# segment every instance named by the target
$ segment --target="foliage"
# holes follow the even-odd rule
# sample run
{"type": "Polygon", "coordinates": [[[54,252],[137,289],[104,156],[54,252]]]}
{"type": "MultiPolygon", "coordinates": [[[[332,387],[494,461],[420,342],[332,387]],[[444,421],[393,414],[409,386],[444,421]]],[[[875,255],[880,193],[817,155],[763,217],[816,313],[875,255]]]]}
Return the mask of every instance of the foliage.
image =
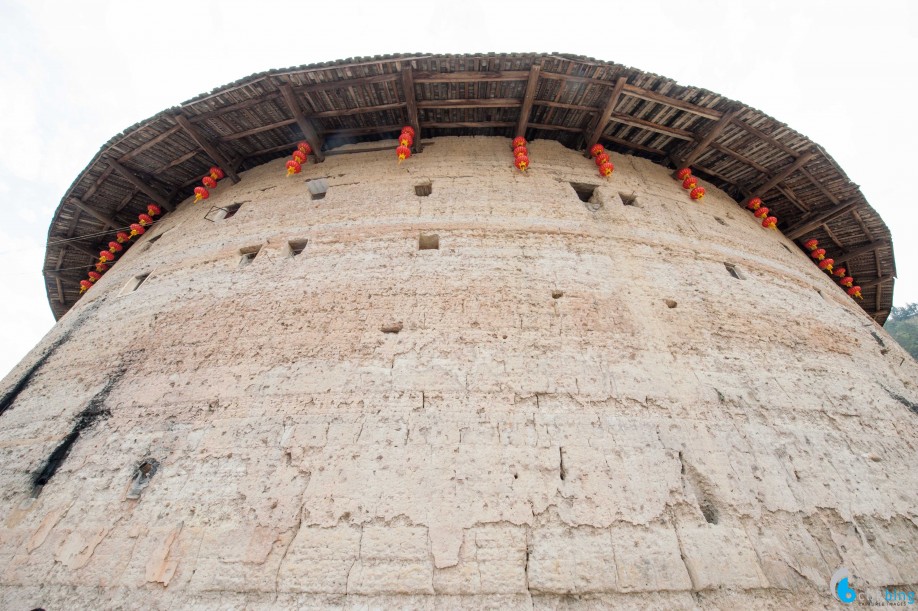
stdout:
{"type": "Polygon", "coordinates": [[[899,344],[918,361],[918,303],[910,303],[902,307],[893,307],[889,317],[884,327],[896,340],[899,344]]]}

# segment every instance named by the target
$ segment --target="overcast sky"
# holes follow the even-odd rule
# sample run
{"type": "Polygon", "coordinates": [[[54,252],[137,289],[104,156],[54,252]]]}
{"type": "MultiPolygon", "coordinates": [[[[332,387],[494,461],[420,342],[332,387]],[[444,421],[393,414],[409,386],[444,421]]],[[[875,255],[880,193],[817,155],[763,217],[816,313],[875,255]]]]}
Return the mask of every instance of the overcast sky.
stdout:
{"type": "Polygon", "coordinates": [[[51,217],[65,190],[106,141],[126,127],[210,89],[262,70],[357,56],[404,52],[457,53],[499,51],[566,52],[620,63],[721,93],[764,111],[820,144],[834,157],[892,229],[897,265],[895,305],[918,301],[918,239],[908,233],[916,228],[916,125],[912,118],[918,75],[918,12],[910,2],[613,2],[461,0],[457,2],[309,2],[79,1],[0,0],[0,377],[13,367],[53,325],[42,279],[43,252],[51,217]]]}

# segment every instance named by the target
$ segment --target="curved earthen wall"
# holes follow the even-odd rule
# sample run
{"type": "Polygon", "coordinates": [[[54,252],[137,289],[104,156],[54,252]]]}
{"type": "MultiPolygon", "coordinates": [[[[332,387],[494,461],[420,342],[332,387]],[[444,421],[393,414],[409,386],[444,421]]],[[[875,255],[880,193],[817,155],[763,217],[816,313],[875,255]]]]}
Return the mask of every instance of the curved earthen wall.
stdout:
{"type": "Polygon", "coordinates": [[[4,381],[3,392],[24,381],[0,419],[0,571],[3,608],[127,608],[351,606],[558,606],[601,603],[635,606],[828,606],[831,573],[847,566],[859,591],[918,583],[917,365],[792,242],[762,227],[730,198],[710,187],[703,203],[692,203],[667,169],[637,158],[615,155],[612,180],[600,180],[591,161],[551,140],[531,143],[532,170],[523,176],[512,167],[508,139],[442,138],[399,166],[392,151],[335,155],[286,179],[282,159],[249,171],[237,186],[223,181],[207,202],[183,205],[140,239],[4,381]],[[35,486],[36,475],[68,435],[74,442],[45,486],[35,486]],[[210,205],[243,204],[231,219],[207,220],[210,205]],[[598,185],[591,202],[581,202],[571,182],[598,185]],[[419,236],[439,236],[439,249],[419,250],[419,236]],[[241,267],[241,249],[261,246],[252,263],[241,267]],[[319,178],[328,184],[324,199],[311,198],[319,178]],[[291,256],[290,241],[308,240],[302,254],[291,256]],[[415,186],[429,183],[432,194],[416,196],[415,186]],[[134,292],[133,278],[151,274],[134,292]]]}

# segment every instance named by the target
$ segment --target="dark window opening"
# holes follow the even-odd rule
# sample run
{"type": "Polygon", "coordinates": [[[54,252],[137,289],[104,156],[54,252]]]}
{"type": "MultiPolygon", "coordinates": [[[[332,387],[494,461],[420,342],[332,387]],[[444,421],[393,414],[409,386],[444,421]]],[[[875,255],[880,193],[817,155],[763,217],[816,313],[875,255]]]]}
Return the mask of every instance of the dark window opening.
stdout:
{"type": "Polygon", "coordinates": [[[579,199],[583,202],[589,203],[597,187],[597,185],[581,183],[572,183],[569,184],[575,191],[579,199]]]}
{"type": "Polygon", "coordinates": [[[122,294],[134,292],[147,280],[151,273],[147,273],[135,277],[129,280],[123,289],[122,294]]]}
{"type": "Polygon", "coordinates": [[[224,208],[225,212],[222,218],[224,219],[228,219],[234,216],[238,212],[241,207],[242,203],[235,203],[224,208]]]}
{"type": "Polygon", "coordinates": [[[620,199],[621,198],[624,205],[629,206],[633,206],[637,205],[637,197],[634,193],[628,194],[619,192],[620,199]]]}
{"type": "Polygon", "coordinates": [[[252,263],[260,250],[262,246],[252,246],[243,248],[239,251],[241,256],[240,261],[239,267],[244,267],[252,263]]]}
{"type": "Polygon", "coordinates": [[[138,465],[131,482],[131,488],[126,496],[127,499],[138,499],[143,489],[147,487],[158,469],[159,463],[154,459],[147,459],[138,465]]]}
{"type": "Polygon", "coordinates": [[[290,256],[295,257],[299,255],[303,252],[307,245],[307,240],[292,240],[288,242],[288,246],[290,251],[290,256]]]}
{"type": "Polygon", "coordinates": [[[425,235],[421,234],[419,237],[419,241],[418,250],[439,250],[439,236],[436,234],[429,235],[425,235]]]}
{"type": "Polygon", "coordinates": [[[424,184],[415,185],[415,192],[417,196],[424,197],[432,195],[432,183],[422,183],[424,184]]]}
{"type": "Polygon", "coordinates": [[[741,271],[734,264],[726,263],[725,261],[724,265],[727,271],[735,278],[740,280],[744,279],[741,271]]]}

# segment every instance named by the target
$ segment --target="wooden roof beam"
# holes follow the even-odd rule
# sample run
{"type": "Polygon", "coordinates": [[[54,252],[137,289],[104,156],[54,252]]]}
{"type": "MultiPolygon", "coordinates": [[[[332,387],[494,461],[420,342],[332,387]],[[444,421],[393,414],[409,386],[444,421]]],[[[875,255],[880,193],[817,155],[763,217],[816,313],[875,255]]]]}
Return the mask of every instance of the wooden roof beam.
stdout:
{"type": "Polygon", "coordinates": [[[414,142],[412,148],[413,152],[421,152],[423,149],[421,142],[422,135],[418,115],[418,104],[416,98],[413,70],[410,64],[402,66],[401,71],[403,88],[405,99],[406,109],[409,123],[415,131],[414,142]]]}
{"type": "Polygon", "coordinates": [[[734,124],[738,126],[762,140],[772,145],[781,150],[790,156],[796,158],[802,154],[782,143],[772,136],[751,125],[740,120],[735,120],[734,124]]]}
{"type": "Polygon", "coordinates": [[[160,134],[157,136],[122,155],[117,159],[121,162],[124,163],[137,156],[152,147],[166,139],[180,130],[180,126],[173,126],[173,127],[160,134]]]}
{"type": "Polygon", "coordinates": [[[292,88],[289,83],[284,83],[279,86],[282,96],[289,111],[293,116],[301,131],[305,139],[309,144],[312,149],[313,154],[317,162],[322,162],[325,158],[321,148],[323,143],[317,132],[312,124],[304,115],[297,101],[292,88]]]}
{"type": "Polygon", "coordinates": [[[816,151],[810,151],[797,158],[794,162],[787,166],[778,173],[770,178],[764,183],[751,190],[756,193],[761,197],[768,193],[770,190],[782,182],[795,172],[802,168],[805,164],[812,160],[816,155],[816,151]]]}
{"type": "Polygon", "coordinates": [[[893,280],[893,276],[881,276],[876,279],[869,281],[865,283],[856,283],[863,290],[875,287],[893,280]]]}
{"type": "Polygon", "coordinates": [[[724,112],[700,106],[662,94],[635,85],[625,84],[622,94],[647,101],[658,103],[685,111],[712,120],[718,120],[723,117],[724,112]]]}
{"type": "Polygon", "coordinates": [[[530,69],[528,77],[527,86],[522,101],[520,113],[516,128],[516,135],[524,137],[528,126],[529,119],[538,85],[541,68],[541,63],[534,63],[530,69]]]}
{"type": "Polygon", "coordinates": [[[731,122],[733,122],[739,111],[734,109],[724,114],[716,124],[703,136],[700,139],[696,138],[696,143],[693,148],[689,151],[680,159],[672,159],[677,170],[683,167],[689,167],[702,156],[713,142],[731,122]]]}
{"type": "Polygon", "coordinates": [[[92,258],[97,259],[99,254],[99,251],[94,251],[75,242],[72,241],[61,245],[61,249],[67,248],[71,248],[76,251],[81,252],[92,258]]]}
{"type": "Polygon", "coordinates": [[[868,254],[875,253],[880,249],[889,246],[890,242],[887,240],[879,240],[858,246],[854,248],[843,250],[838,256],[836,260],[838,261],[847,263],[854,259],[868,254]]]}
{"type": "Polygon", "coordinates": [[[784,232],[785,236],[792,240],[796,239],[837,217],[847,213],[859,206],[862,201],[860,197],[855,197],[842,204],[831,208],[808,218],[804,218],[794,225],[790,227],[784,232]]]}
{"type": "Polygon", "coordinates": [[[611,121],[625,124],[630,126],[648,130],[668,136],[683,140],[692,140],[693,134],[685,130],[662,125],[621,113],[613,113],[609,119],[611,121]]]}
{"type": "Polygon", "coordinates": [[[119,224],[112,218],[97,211],[83,201],[73,197],[72,196],[69,200],[74,206],[83,212],[93,217],[108,227],[112,229],[119,227],[119,224]]]}
{"type": "MultiPolygon", "coordinates": [[[[417,107],[421,109],[436,108],[450,109],[451,108],[481,108],[490,107],[509,108],[516,107],[521,105],[521,100],[514,98],[484,98],[480,99],[435,100],[426,100],[417,102],[417,107]]],[[[401,103],[400,107],[405,105],[401,103]]]]}
{"type": "Polygon", "coordinates": [[[174,118],[178,125],[182,129],[206,152],[213,162],[225,171],[233,183],[237,183],[241,180],[234,168],[216,145],[203,135],[197,127],[193,125],[185,115],[181,114],[175,114],[174,118]]]}
{"type": "Polygon", "coordinates": [[[423,83],[427,84],[483,81],[487,82],[502,81],[520,81],[525,80],[531,75],[531,71],[508,71],[488,72],[466,71],[459,71],[457,72],[442,73],[436,72],[418,72],[414,73],[414,79],[416,83],[423,83]]]}
{"type": "Polygon", "coordinates": [[[585,147],[584,156],[588,158],[591,156],[590,150],[599,140],[605,131],[627,81],[627,77],[623,76],[618,78],[614,85],[604,106],[601,114],[597,119],[596,123],[585,137],[585,147]]]}
{"type": "Polygon", "coordinates": [[[138,189],[145,194],[157,204],[168,211],[172,211],[173,207],[168,201],[166,197],[151,186],[147,184],[116,160],[108,157],[105,161],[119,174],[138,189]]]}

